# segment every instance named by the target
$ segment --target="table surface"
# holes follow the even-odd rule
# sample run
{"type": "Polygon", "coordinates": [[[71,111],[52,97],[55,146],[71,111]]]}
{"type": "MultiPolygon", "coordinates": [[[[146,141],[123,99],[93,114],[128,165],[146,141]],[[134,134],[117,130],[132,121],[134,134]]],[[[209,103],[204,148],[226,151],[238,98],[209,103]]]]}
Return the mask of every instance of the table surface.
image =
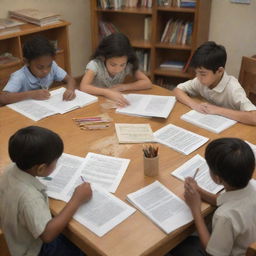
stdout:
{"type": "MultiPolygon", "coordinates": [[[[171,113],[167,119],[137,117],[119,114],[115,113],[115,109],[104,109],[101,104],[107,100],[99,96],[99,101],[88,106],[60,115],[51,116],[36,122],[6,107],[0,107],[0,136],[1,140],[0,155],[0,173],[10,161],[8,155],[8,140],[10,136],[20,128],[32,125],[37,125],[53,130],[61,136],[64,142],[64,152],[70,154],[85,157],[88,152],[92,152],[102,154],[131,159],[129,166],[115,194],[119,198],[127,202],[126,195],[139,189],[151,183],[156,180],[158,180],[183,199],[183,182],[171,176],[170,173],[198,153],[203,157],[206,144],[187,156],[177,152],[166,146],[159,144],[159,175],[153,178],[144,176],[143,169],[143,163],[142,144],[119,144],[116,136],[114,123],[149,123],[154,131],[170,123],[207,137],[211,140],[222,137],[237,137],[256,144],[255,127],[238,123],[219,134],[215,134],[186,122],[180,119],[181,115],[191,110],[186,106],[177,102],[174,107],[171,113]],[[80,130],[78,126],[73,122],[72,118],[77,117],[94,116],[102,113],[106,113],[113,119],[112,126],[103,130],[80,130]]],[[[189,234],[194,231],[194,226],[192,222],[167,235],[148,218],[138,210],[133,214],[101,238],[97,236],[79,223],[74,220],[71,221],[65,231],[65,234],[83,250],[89,255],[106,255],[117,256],[156,255],[162,255],[166,253],[189,234]]],[[[138,92],[139,93],[161,95],[168,95],[172,96],[172,92],[155,85],[152,89],[138,92]]],[[[65,203],[61,201],[50,199],[50,206],[53,214],[57,214],[64,207],[65,203]]],[[[202,203],[202,211],[205,216],[212,212],[212,207],[205,203],[202,203]]]]}

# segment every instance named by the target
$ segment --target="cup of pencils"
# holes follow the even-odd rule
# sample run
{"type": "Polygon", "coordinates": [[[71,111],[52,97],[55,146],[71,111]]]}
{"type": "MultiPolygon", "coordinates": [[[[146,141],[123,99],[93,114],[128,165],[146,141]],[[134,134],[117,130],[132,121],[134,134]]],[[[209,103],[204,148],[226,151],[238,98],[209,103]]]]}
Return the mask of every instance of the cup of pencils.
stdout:
{"type": "Polygon", "coordinates": [[[159,171],[159,163],[158,148],[151,145],[147,146],[143,146],[143,150],[144,166],[144,175],[150,177],[157,176],[159,171]]]}

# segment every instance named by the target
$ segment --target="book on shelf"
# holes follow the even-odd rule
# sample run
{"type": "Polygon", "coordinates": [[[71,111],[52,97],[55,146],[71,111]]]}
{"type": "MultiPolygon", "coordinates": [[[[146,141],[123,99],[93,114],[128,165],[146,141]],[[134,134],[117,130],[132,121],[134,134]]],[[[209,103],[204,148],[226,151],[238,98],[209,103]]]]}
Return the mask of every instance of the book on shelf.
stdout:
{"type": "Polygon", "coordinates": [[[181,0],[180,2],[180,6],[178,7],[187,8],[195,8],[196,6],[196,0],[181,0]]]}
{"type": "Polygon", "coordinates": [[[131,193],[127,195],[127,200],[144,214],[166,233],[168,234],[182,226],[192,221],[193,219],[191,212],[189,208],[183,200],[182,200],[157,180],[149,185],[135,192],[131,193]]]}
{"type": "Polygon", "coordinates": [[[195,179],[198,185],[208,192],[216,194],[217,193],[224,188],[222,185],[219,185],[215,183],[212,179],[210,175],[209,168],[204,158],[197,154],[189,160],[187,161],[178,168],[172,172],[171,173],[173,176],[183,181],[188,177],[194,177],[195,174],[197,170],[197,173],[195,179]]]}
{"type": "Polygon", "coordinates": [[[10,53],[8,52],[6,52],[0,55],[0,65],[3,65],[15,62],[18,62],[20,59],[14,56],[10,53]]]}
{"type": "Polygon", "coordinates": [[[184,62],[178,61],[166,61],[160,64],[160,68],[167,68],[179,70],[182,70],[185,64],[184,62]]]}
{"type": "Polygon", "coordinates": [[[145,73],[149,71],[149,55],[148,51],[142,50],[135,50],[136,55],[138,59],[139,65],[139,69],[145,72],[145,73]]]}
{"type": "Polygon", "coordinates": [[[102,38],[116,32],[120,32],[119,31],[115,26],[115,25],[109,22],[105,22],[101,21],[99,22],[100,34],[102,38]]]}
{"type": "Polygon", "coordinates": [[[92,153],[88,153],[85,158],[63,153],[59,159],[55,170],[47,177],[37,177],[41,182],[46,185],[46,192],[49,197],[67,202],[69,201],[76,187],[85,181],[91,183],[93,194],[92,198],[86,203],[80,206],[73,217],[76,220],[100,237],[108,232],[135,212],[135,209],[131,207],[108,191],[114,192],[120,181],[129,163],[129,159],[116,158],[92,153]]]}
{"type": "Polygon", "coordinates": [[[189,59],[188,57],[187,61],[182,70],[182,72],[187,72],[190,66],[191,61],[193,56],[193,50],[190,54],[189,59]]]}
{"type": "Polygon", "coordinates": [[[232,126],[238,122],[222,116],[217,115],[207,114],[200,113],[194,110],[192,110],[182,115],[181,118],[183,120],[210,131],[218,134],[219,133],[232,126]]]}
{"type": "Polygon", "coordinates": [[[174,96],[164,96],[156,95],[134,94],[127,94],[123,96],[128,100],[128,102],[131,104],[125,107],[116,109],[117,114],[118,113],[137,116],[167,118],[172,110],[176,102],[176,100],[174,96]]]}
{"type": "Polygon", "coordinates": [[[196,6],[196,0],[158,0],[158,6],[170,7],[174,7],[191,8],[195,8],[196,6]]]}
{"type": "Polygon", "coordinates": [[[25,23],[18,20],[7,18],[0,18],[0,35],[4,35],[6,34],[19,32],[21,29],[20,30],[20,25],[26,24],[25,23]]]}
{"type": "Polygon", "coordinates": [[[37,9],[27,8],[29,9],[24,9],[9,11],[9,13],[10,17],[18,19],[35,24],[41,26],[43,26],[56,23],[60,21],[60,16],[59,14],[46,11],[44,11],[37,9]]]}
{"type": "Polygon", "coordinates": [[[63,87],[49,92],[51,95],[49,99],[45,100],[33,100],[31,99],[22,101],[15,103],[9,104],[6,106],[18,112],[35,121],[39,120],[46,117],[57,114],[63,114],[67,112],[71,111],[77,108],[84,107],[97,101],[98,99],[97,97],[80,91],[75,89],[76,96],[73,100],[69,101],[63,101],[63,94],[65,89],[63,87]]]}
{"type": "Polygon", "coordinates": [[[144,40],[148,41],[149,40],[151,39],[151,30],[152,18],[148,16],[149,17],[145,17],[144,22],[144,40]]]}

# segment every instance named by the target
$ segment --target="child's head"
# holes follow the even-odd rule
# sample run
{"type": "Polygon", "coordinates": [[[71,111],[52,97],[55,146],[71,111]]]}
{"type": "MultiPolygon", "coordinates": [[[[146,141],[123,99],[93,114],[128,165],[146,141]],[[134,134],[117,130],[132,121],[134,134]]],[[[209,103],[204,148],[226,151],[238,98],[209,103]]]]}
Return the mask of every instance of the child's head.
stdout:
{"type": "Polygon", "coordinates": [[[33,75],[39,78],[42,78],[48,75],[51,69],[52,62],[54,58],[55,54],[55,50],[54,46],[50,43],[48,39],[43,36],[38,35],[32,37],[26,41],[23,47],[23,56],[25,59],[26,64],[28,65],[30,70],[33,75]]]}
{"type": "Polygon", "coordinates": [[[120,72],[125,69],[127,63],[133,64],[132,65],[133,71],[136,71],[138,68],[138,60],[136,55],[131,45],[129,40],[124,34],[120,33],[114,33],[102,39],[92,58],[96,58],[101,59],[105,62],[106,67],[108,71],[112,76],[120,72]]]}
{"type": "Polygon", "coordinates": [[[42,127],[34,126],[28,126],[30,127],[23,128],[19,130],[9,138],[9,155],[11,159],[18,167],[20,169],[24,171],[28,171],[32,168],[42,167],[44,171],[44,173],[37,175],[38,176],[47,176],[54,170],[57,159],[60,157],[63,151],[63,142],[61,138],[55,133],[48,129],[42,127]],[[49,173],[45,172],[46,169],[49,173]]]}
{"type": "Polygon", "coordinates": [[[211,176],[220,180],[224,182],[228,185],[234,189],[240,189],[246,187],[253,174],[255,166],[255,158],[251,148],[247,143],[240,139],[236,138],[221,138],[213,141],[209,143],[206,149],[205,154],[205,158],[210,170],[211,176]]]}
{"type": "Polygon", "coordinates": [[[191,62],[191,66],[195,68],[196,73],[197,77],[202,84],[205,85],[209,87],[213,87],[217,85],[217,84],[220,80],[223,74],[227,58],[227,54],[225,49],[224,46],[216,44],[215,42],[209,41],[203,44],[199,47],[198,47],[193,55],[191,62]]]}

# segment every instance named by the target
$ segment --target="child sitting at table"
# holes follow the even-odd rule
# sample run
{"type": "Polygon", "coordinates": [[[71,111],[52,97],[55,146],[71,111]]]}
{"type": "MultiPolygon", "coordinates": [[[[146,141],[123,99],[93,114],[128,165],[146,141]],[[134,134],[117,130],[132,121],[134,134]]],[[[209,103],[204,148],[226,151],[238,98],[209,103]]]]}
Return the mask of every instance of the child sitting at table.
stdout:
{"type": "Polygon", "coordinates": [[[177,99],[191,108],[199,112],[207,114],[214,114],[223,116],[245,124],[256,125],[256,106],[252,104],[250,100],[248,99],[244,90],[235,77],[228,75],[225,71],[225,67],[227,56],[226,51],[224,47],[213,42],[209,41],[201,45],[195,52],[191,61],[191,66],[195,68],[196,78],[180,84],[174,89],[174,93],[177,99]],[[190,96],[197,96],[199,95],[211,103],[199,103],[191,98],[190,96]]]}
{"type": "Polygon", "coordinates": [[[247,143],[237,138],[221,138],[210,142],[205,151],[205,158],[208,165],[211,177],[215,183],[224,185],[225,192],[217,195],[208,192],[199,187],[193,178],[186,178],[185,183],[185,191],[184,196],[186,202],[190,208],[193,216],[202,247],[200,249],[198,238],[194,236],[190,237],[183,242],[170,252],[172,256],[189,256],[206,255],[206,251],[210,255],[233,256],[240,256],[245,255],[247,248],[251,243],[256,241],[256,217],[255,213],[256,205],[256,184],[251,180],[255,167],[255,158],[253,152],[247,143]],[[213,205],[218,207],[213,216],[212,225],[212,232],[210,234],[205,224],[203,216],[201,212],[201,199],[213,205]]]}
{"type": "Polygon", "coordinates": [[[138,59],[127,37],[121,33],[114,33],[102,39],[91,60],[87,65],[85,74],[81,82],[80,88],[81,90],[91,94],[104,96],[116,102],[118,106],[125,106],[130,103],[123,96],[121,92],[129,90],[139,90],[151,88],[152,84],[149,78],[144,73],[139,70],[138,63],[138,59]],[[127,75],[132,75],[137,81],[130,83],[123,83],[123,82],[127,75]]]}
{"type": "Polygon", "coordinates": [[[63,152],[63,143],[60,137],[55,133],[45,128],[33,126],[20,129],[9,138],[9,153],[10,157],[13,162],[4,174],[0,178],[0,227],[3,231],[8,245],[9,250],[12,256],[29,255],[49,256],[68,255],[84,255],[77,247],[60,234],[67,225],[80,205],[88,201],[92,197],[92,192],[89,183],[84,183],[76,188],[70,200],[62,210],[56,216],[52,218],[48,203],[48,198],[45,192],[46,188],[35,176],[45,177],[51,174],[55,168],[58,159],[63,152]]]}
{"type": "Polygon", "coordinates": [[[32,37],[26,41],[23,47],[23,55],[25,63],[23,67],[12,74],[8,82],[0,94],[0,104],[8,104],[13,103],[27,99],[44,100],[48,99],[51,96],[48,90],[54,81],[63,82],[66,84],[66,90],[63,95],[63,100],[71,100],[76,97],[74,92],[76,85],[75,80],[56,64],[54,58],[56,51],[53,45],[45,37],[37,35],[32,37]]]}

